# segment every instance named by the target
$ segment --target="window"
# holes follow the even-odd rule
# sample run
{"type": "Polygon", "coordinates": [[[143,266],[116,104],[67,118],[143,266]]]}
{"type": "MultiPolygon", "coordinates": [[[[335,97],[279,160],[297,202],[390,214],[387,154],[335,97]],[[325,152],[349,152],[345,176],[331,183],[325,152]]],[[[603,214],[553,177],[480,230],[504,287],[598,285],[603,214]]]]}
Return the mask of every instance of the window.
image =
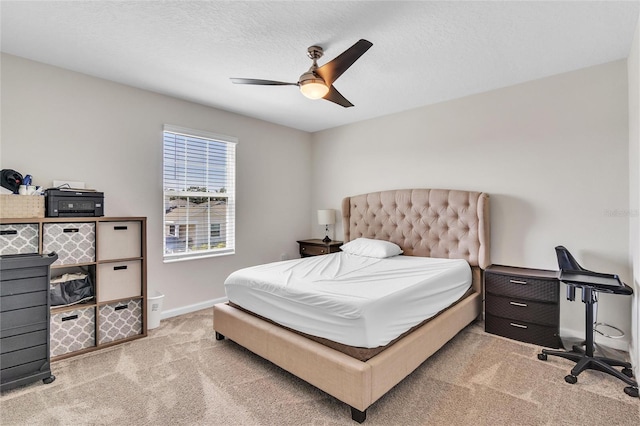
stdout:
{"type": "Polygon", "coordinates": [[[219,238],[221,235],[221,225],[218,223],[212,223],[211,226],[210,230],[211,234],[211,238],[219,238]]]}
{"type": "Polygon", "coordinates": [[[235,150],[237,139],[205,132],[165,125],[163,133],[163,161],[164,221],[163,232],[164,262],[185,259],[235,253],[235,150]]]}

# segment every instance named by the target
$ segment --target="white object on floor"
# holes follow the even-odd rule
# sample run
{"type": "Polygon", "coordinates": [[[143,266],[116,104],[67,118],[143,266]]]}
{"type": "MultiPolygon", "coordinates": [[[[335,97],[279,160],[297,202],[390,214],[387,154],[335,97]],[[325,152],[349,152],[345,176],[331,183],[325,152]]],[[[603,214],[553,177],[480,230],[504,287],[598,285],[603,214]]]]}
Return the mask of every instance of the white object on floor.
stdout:
{"type": "Polygon", "coordinates": [[[148,302],[147,327],[148,330],[152,329],[157,328],[160,324],[163,302],[165,295],[156,290],[153,296],[147,298],[148,302]]]}

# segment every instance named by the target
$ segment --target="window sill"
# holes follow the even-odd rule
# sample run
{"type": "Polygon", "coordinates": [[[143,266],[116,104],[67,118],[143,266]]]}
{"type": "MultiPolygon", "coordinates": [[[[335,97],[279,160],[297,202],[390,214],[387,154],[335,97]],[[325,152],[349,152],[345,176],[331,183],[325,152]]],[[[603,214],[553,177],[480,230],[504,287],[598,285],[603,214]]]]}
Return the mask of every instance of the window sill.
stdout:
{"type": "Polygon", "coordinates": [[[231,255],[235,255],[235,250],[221,253],[211,253],[204,255],[186,255],[178,257],[172,258],[164,258],[162,263],[172,263],[184,261],[188,261],[209,258],[218,257],[231,255]]]}

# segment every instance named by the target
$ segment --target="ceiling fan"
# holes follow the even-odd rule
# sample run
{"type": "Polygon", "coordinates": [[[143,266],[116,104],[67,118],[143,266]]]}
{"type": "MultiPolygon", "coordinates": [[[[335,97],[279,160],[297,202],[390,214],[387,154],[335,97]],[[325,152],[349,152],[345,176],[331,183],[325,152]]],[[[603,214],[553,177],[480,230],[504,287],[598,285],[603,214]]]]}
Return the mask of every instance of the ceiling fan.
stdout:
{"type": "Polygon", "coordinates": [[[302,94],[311,99],[325,99],[335,103],[344,107],[353,107],[352,103],[336,90],[333,84],[344,72],[372,46],[371,42],[361,39],[331,61],[319,67],[316,61],[323,56],[323,51],[322,47],[316,46],[310,46],[307,51],[310,59],[312,59],[313,63],[309,70],[301,75],[297,83],[293,83],[269,80],[238,78],[231,78],[231,81],[236,84],[245,84],[279,86],[290,85],[299,87],[302,94]]]}

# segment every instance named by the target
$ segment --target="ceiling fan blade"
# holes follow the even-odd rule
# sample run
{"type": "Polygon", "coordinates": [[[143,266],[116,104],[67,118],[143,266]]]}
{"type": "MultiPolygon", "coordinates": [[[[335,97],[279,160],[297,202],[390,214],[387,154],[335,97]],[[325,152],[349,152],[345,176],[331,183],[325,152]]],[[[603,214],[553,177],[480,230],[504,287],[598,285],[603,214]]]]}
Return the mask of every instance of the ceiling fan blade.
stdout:
{"type": "Polygon", "coordinates": [[[328,100],[346,108],[355,106],[350,102],[341,94],[336,90],[334,86],[330,86],[329,91],[322,99],[328,100]]]}
{"type": "Polygon", "coordinates": [[[350,66],[372,46],[372,43],[366,40],[362,39],[339,55],[331,61],[318,68],[316,71],[318,75],[320,75],[328,86],[332,85],[350,66]]]}
{"type": "Polygon", "coordinates": [[[278,81],[268,80],[257,79],[237,78],[231,78],[231,81],[236,84],[240,84],[263,85],[272,85],[276,86],[283,85],[293,85],[297,87],[298,83],[291,83],[278,81]]]}

